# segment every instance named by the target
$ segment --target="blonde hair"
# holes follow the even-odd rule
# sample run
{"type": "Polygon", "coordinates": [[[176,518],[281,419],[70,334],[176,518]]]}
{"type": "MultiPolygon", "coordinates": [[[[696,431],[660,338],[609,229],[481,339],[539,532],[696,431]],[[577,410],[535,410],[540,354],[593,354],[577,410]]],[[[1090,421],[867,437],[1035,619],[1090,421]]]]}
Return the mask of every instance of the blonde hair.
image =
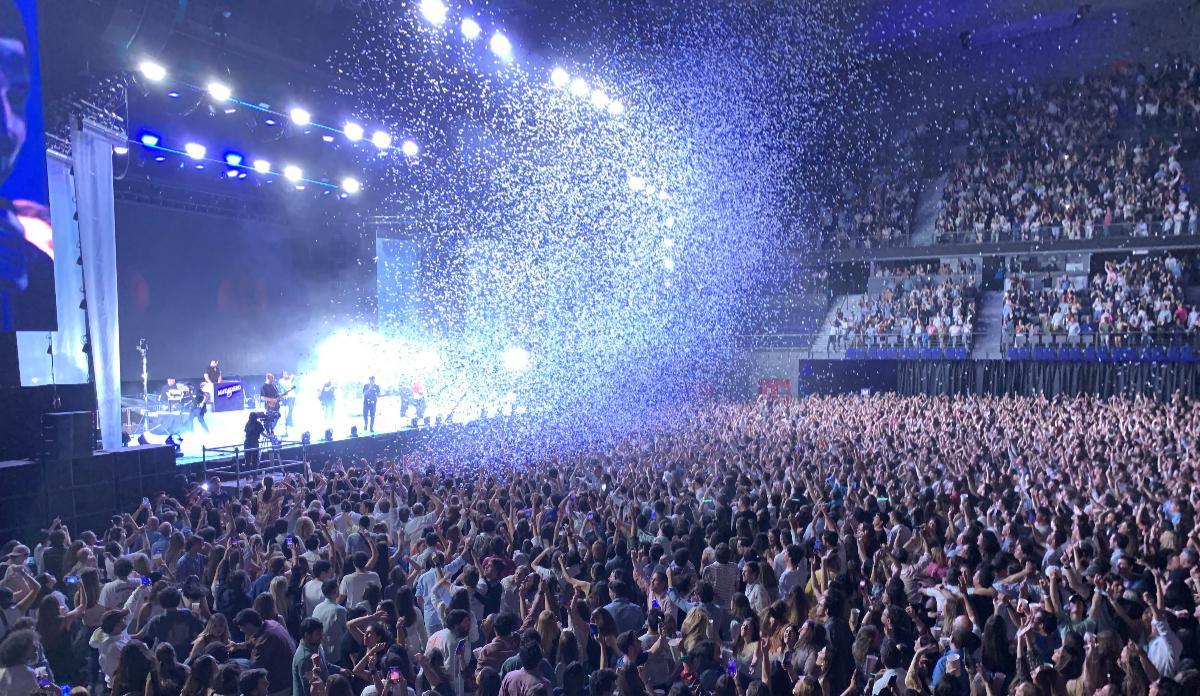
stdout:
{"type": "Polygon", "coordinates": [[[295,525],[295,534],[299,539],[302,544],[315,533],[315,523],[306,515],[301,515],[295,525]]]}
{"type": "Polygon", "coordinates": [[[541,646],[544,654],[548,656],[553,656],[557,650],[557,643],[560,638],[561,632],[561,627],[554,612],[545,609],[540,612],[536,624],[536,628],[541,638],[541,646]]]}
{"type": "Polygon", "coordinates": [[[286,577],[281,575],[273,578],[269,585],[269,593],[274,601],[276,613],[282,622],[286,622],[288,613],[287,609],[290,605],[287,592],[288,585],[288,581],[286,577]]]}

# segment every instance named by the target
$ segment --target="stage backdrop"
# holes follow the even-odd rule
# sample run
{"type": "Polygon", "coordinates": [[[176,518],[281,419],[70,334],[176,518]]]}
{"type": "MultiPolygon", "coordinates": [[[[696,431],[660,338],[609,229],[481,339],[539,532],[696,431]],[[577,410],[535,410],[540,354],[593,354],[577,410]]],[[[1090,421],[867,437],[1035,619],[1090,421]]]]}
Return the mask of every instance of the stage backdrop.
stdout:
{"type": "Polygon", "coordinates": [[[363,303],[373,308],[374,288],[373,238],[364,253],[358,243],[358,230],[315,222],[309,216],[281,214],[277,223],[231,218],[117,201],[117,259],[120,298],[122,375],[127,384],[140,379],[139,338],[148,342],[150,380],[161,380],[169,375],[184,379],[199,377],[211,358],[219,359],[226,375],[257,375],[295,369],[311,348],[332,330],[359,323],[363,303]]]}

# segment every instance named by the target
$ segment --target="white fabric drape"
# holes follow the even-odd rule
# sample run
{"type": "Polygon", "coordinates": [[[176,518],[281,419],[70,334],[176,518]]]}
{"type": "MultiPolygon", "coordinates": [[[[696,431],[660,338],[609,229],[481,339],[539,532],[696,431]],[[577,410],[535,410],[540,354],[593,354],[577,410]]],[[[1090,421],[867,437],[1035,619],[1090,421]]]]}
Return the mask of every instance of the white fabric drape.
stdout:
{"type": "Polygon", "coordinates": [[[78,212],[88,319],[102,444],[104,449],[121,448],[122,425],[120,401],[120,374],[114,195],[112,157],[112,147],[125,144],[125,138],[86,121],[72,132],[72,157],[74,164],[76,200],[78,212]]]}
{"type": "Polygon", "coordinates": [[[82,351],[86,330],[86,314],[79,306],[83,298],[82,268],[76,264],[79,247],[79,229],[74,217],[76,209],[74,185],[70,159],[52,152],[47,152],[50,212],[55,254],[54,267],[58,330],[53,332],[19,332],[17,336],[22,386],[54,384],[82,384],[88,381],[87,357],[82,351]],[[47,353],[48,346],[53,352],[53,356],[47,353]]]}

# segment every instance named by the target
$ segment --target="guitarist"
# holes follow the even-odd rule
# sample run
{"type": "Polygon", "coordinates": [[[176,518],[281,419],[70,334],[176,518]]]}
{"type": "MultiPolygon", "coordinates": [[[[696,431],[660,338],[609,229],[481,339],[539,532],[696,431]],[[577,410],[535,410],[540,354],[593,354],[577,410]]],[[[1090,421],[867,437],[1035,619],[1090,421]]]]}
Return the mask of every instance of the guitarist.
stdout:
{"type": "Polygon", "coordinates": [[[282,404],[287,410],[284,423],[285,435],[288,429],[294,426],[294,411],[296,400],[295,390],[296,388],[294,377],[287,370],[283,370],[279,379],[277,385],[281,392],[282,404]]]}
{"type": "Polygon", "coordinates": [[[266,373],[265,381],[260,390],[260,397],[263,402],[265,414],[262,424],[266,435],[273,443],[276,438],[274,428],[280,417],[281,409],[281,393],[273,373],[266,373]]]}

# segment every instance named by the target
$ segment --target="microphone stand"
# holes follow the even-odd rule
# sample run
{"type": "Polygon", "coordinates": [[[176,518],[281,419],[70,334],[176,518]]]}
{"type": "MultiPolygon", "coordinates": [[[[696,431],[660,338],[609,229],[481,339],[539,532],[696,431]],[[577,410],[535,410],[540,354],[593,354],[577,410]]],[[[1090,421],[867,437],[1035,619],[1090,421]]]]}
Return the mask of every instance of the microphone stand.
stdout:
{"type": "Polygon", "coordinates": [[[137,349],[141,356],[142,369],[141,373],[141,377],[143,389],[142,396],[143,401],[148,400],[148,362],[147,360],[148,348],[146,340],[143,338],[139,340],[137,349]]]}

